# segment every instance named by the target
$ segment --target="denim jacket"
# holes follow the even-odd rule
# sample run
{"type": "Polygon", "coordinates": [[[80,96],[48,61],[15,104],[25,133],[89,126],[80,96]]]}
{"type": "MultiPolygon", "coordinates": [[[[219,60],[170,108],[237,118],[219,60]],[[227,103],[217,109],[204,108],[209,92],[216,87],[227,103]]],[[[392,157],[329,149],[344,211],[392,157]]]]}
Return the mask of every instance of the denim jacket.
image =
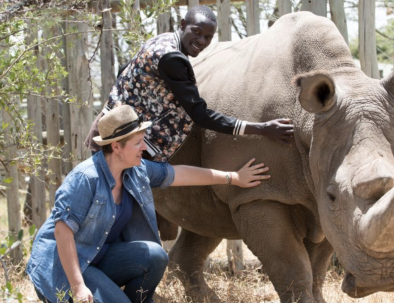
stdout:
{"type": "MultiPolygon", "coordinates": [[[[60,291],[68,292],[70,286],[60,261],[54,235],[55,223],[62,220],[73,232],[80,266],[83,273],[98,253],[103,245],[116,217],[116,209],[112,194],[115,182],[102,152],[100,152],[78,165],[68,175],[56,193],[55,204],[50,216],[40,229],[34,242],[32,252],[26,271],[37,290],[52,302],[57,302],[56,293],[60,291]]],[[[153,162],[142,160],[142,165],[125,170],[123,176],[123,184],[125,188],[136,200],[131,220],[124,229],[119,240],[127,242],[140,240],[160,242],[151,187],[165,188],[172,184],[174,177],[174,171],[171,165],[164,163],[153,162]]],[[[70,297],[66,293],[65,301],[70,297]]]]}

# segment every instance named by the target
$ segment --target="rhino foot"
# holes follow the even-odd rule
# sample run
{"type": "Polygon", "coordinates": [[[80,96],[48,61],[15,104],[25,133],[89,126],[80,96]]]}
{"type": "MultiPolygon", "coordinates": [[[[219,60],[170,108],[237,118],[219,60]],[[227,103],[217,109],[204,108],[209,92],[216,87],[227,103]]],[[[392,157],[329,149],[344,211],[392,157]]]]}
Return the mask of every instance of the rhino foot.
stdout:
{"type": "Polygon", "coordinates": [[[194,286],[187,285],[185,289],[186,296],[192,299],[192,302],[201,303],[209,302],[210,303],[223,303],[223,302],[208,285],[192,285],[194,286]]]}

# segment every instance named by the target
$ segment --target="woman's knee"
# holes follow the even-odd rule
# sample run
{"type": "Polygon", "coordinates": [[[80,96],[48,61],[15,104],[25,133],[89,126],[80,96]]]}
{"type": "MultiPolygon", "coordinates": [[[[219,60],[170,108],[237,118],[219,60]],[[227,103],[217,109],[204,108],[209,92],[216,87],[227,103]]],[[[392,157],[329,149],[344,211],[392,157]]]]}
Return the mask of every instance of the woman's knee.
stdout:
{"type": "Polygon", "coordinates": [[[162,246],[154,242],[146,242],[146,245],[147,243],[149,249],[150,259],[155,266],[159,268],[162,268],[163,270],[164,271],[169,261],[168,255],[164,249],[163,250],[162,246]]]}

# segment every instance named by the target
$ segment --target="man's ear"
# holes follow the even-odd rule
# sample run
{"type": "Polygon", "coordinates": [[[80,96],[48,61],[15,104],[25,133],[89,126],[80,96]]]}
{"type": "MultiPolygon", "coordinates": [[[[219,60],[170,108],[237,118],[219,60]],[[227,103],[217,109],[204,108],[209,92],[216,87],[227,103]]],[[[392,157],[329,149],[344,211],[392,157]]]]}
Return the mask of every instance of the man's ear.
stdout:
{"type": "Polygon", "coordinates": [[[184,31],[186,26],[186,22],[185,19],[181,19],[181,30],[184,31]]]}

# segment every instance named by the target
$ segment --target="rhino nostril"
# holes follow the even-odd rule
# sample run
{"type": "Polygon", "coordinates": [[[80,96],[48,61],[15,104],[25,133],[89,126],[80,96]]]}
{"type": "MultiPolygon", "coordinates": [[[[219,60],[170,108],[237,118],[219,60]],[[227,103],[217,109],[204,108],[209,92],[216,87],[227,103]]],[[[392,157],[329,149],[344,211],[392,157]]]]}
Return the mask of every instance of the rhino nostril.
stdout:
{"type": "Polygon", "coordinates": [[[368,200],[376,202],[390,190],[394,185],[394,165],[390,162],[383,158],[379,158],[367,163],[355,172],[352,182],[352,186],[355,195],[365,200],[368,200]]]}
{"type": "Polygon", "coordinates": [[[390,177],[378,177],[371,180],[367,180],[364,182],[360,182],[356,184],[357,185],[353,187],[355,195],[365,200],[370,200],[377,201],[386,194],[389,190],[393,188],[394,184],[394,178],[390,177]]]}

